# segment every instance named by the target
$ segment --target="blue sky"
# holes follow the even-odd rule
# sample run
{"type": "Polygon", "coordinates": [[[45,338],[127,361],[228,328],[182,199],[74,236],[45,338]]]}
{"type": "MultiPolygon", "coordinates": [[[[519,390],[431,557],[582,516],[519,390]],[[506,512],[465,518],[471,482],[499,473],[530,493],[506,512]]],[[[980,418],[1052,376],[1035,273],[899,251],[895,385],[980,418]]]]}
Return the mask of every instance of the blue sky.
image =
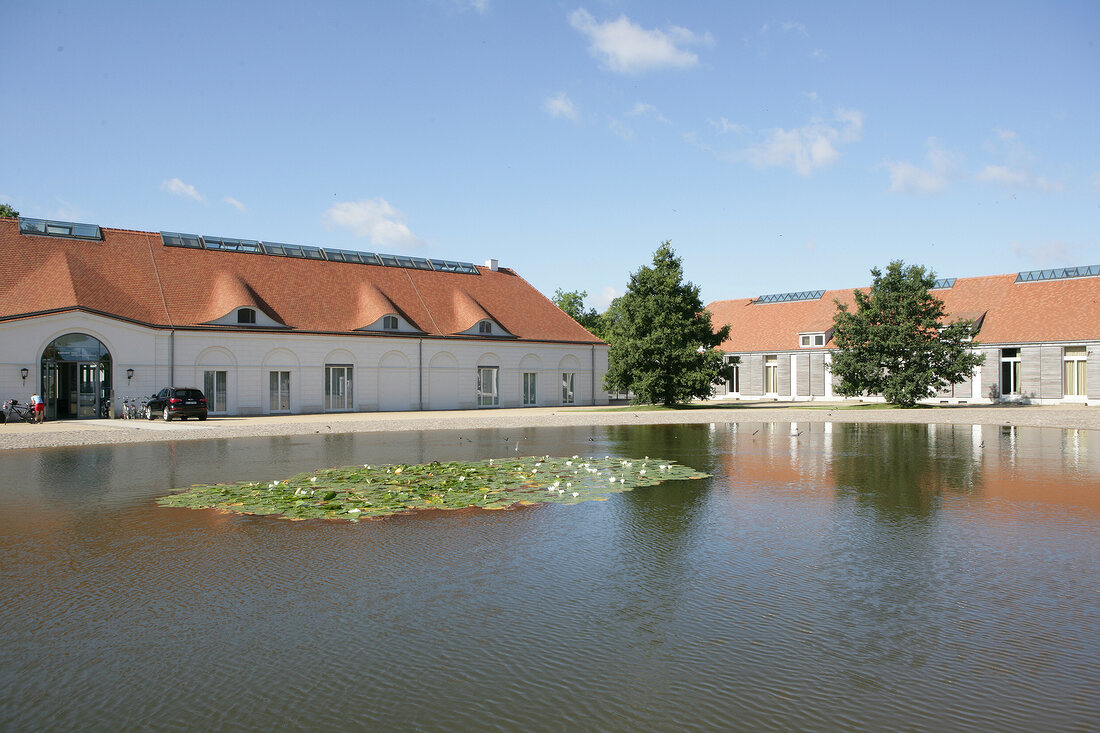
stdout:
{"type": "Polygon", "coordinates": [[[500,0],[310,3],[15,2],[4,4],[5,32],[0,48],[7,100],[1,119],[0,199],[29,216],[97,223],[106,226],[260,239],[475,261],[496,257],[550,296],[555,288],[587,290],[590,304],[602,310],[663,240],[670,239],[705,300],[867,284],[869,268],[899,258],[949,277],[1100,263],[1100,2],[820,3],[507,2],[500,0]]]}

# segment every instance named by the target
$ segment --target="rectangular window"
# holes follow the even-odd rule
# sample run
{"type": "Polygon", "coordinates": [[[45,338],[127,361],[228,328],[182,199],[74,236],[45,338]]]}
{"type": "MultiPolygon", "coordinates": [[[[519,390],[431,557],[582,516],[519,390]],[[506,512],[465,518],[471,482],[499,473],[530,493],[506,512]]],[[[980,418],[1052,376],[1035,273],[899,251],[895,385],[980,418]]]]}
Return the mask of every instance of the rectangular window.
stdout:
{"type": "Polygon", "coordinates": [[[325,410],[353,410],[353,367],[349,365],[325,365],[325,387],[324,406],[325,410]]]}
{"type": "Polygon", "coordinates": [[[1087,396],[1087,350],[1085,346],[1064,347],[1064,361],[1063,392],[1064,396],[1087,396]]]}
{"type": "Polygon", "coordinates": [[[802,335],[800,338],[800,347],[806,347],[810,346],[810,335],[802,335]]]}
{"type": "Polygon", "coordinates": [[[479,367],[477,374],[477,402],[478,406],[494,406],[499,405],[499,391],[498,387],[499,367],[479,367]]]}
{"type": "Polygon", "coordinates": [[[290,371],[269,371],[269,412],[290,412],[290,371]]]}
{"type": "Polygon", "coordinates": [[[564,372],[562,375],[562,404],[575,404],[575,380],[576,374],[573,372],[564,372]]]}
{"type": "Polygon", "coordinates": [[[523,405],[537,405],[537,374],[534,372],[527,372],[522,374],[523,380],[523,405]]]}
{"type": "Polygon", "coordinates": [[[824,334],[818,334],[814,336],[814,346],[824,346],[824,334]]]}
{"type": "Polygon", "coordinates": [[[766,394],[778,394],[778,355],[767,355],[765,358],[765,367],[764,382],[766,394]]]}
{"type": "Polygon", "coordinates": [[[1022,372],[1019,348],[1006,348],[1001,350],[1001,394],[1005,396],[1021,394],[1022,386],[1022,372]]]}
{"type": "Polygon", "coordinates": [[[227,372],[222,370],[206,370],[204,374],[204,386],[203,390],[205,394],[209,411],[215,413],[223,413],[227,411],[227,372]]]}
{"type": "Polygon", "coordinates": [[[398,330],[398,320],[396,316],[388,315],[383,317],[383,329],[388,330],[398,330]]]}

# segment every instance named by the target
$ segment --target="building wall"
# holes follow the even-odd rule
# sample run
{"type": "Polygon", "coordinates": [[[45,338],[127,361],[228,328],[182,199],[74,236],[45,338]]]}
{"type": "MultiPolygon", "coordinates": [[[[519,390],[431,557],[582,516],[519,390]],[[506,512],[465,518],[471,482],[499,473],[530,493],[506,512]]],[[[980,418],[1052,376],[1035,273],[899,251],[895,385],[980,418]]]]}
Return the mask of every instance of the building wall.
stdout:
{"type": "MultiPolygon", "coordinates": [[[[1015,399],[1039,403],[1081,402],[1079,398],[1063,396],[1063,344],[1005,344],[1005,348],[1020,348],[1022,394],[1015,399]]],[[[780,396],[796,400],[833,399],[839,379],[826,366],[828,350],[804,350],[794,352],[768,352],[778,354],[780,396]],[[790,397],[792,361],[794,366],[796,396],[790,397]]],[[[939,391],[930,401],[967,402],[989,402],[1000,395],[1000,369],[1001,347],[984,346],[977,350],[986,356],[985,363],[975,371],[975,376],[939,391]]],[[[724,392],[716,397],[753,399],[763,396],[764,354],[729,353],[741,357],[741,392],[739,396],[724,392]]],[[[1087,383],[1089,404],[1100,400],[1100,342],[1087,342],[1087,383]]],[[[864,400],[882,399],[876,396],[864,396],[864,400]]]]}
{"type": "Polygon", "coordinates": [[[269,371],[289,371],[291,413],[324,412],[325,364],[352,366],[353,410],[358,411],[477,408],[476,380],[478,366],[498,366],[500,407],[522,407],[522,372],[535,372],[538,405],[562,405],[562,372],[575,373],[575,404],[608,404],[601,382],[607,370],[607,347],[603,345],[563,344],[486,340],[205,331],[161,331],[84,313],[64,313],[0,324],[0,396],[24,399],[41,388],[41,354],[56,337],[76,331],[97,337],[111,352],[116,405],[125,397],[145,398],[166,386],[204,386],[204,371],[226,371],[227,414],[252,415],[269,413],[269,371]],[[22,366],[30,372],[25,385],[18,374],[22,366]],[[134,378],[127,381],[125,374],[132,367],[134,378]]]}

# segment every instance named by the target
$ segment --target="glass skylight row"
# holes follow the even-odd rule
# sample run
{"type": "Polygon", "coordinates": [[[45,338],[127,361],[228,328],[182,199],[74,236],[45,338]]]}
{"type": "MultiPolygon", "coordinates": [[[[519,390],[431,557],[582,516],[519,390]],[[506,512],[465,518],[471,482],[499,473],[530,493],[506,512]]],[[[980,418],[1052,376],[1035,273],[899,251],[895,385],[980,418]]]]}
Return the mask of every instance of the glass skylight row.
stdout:
{"type": "Polygon", "coordinates": [[[95,225],[70,222],[19,217],[19,230],[21,234],[39,235],[89,240],[103,240],[102,232],[99,226],[95,225]]]}
{"type": "Polygon", "coordinates": [[[942,278],[935,281],[931,289],[948,289],[952,288],[956,281],[956,278],[942,278]]]}
{"type": "Polygon", "coordinates": [[[819,300],[824,294],[825,290],[816,290],[814,291],[803,291],[786,293],[763,295],[755,299],[754,303],[759,304],[813,300],[819,300]]]}
{"type": "Polygon", "coordinates": [[[470,274],[479,274],[473,263],[424,258],[402,255],[383,254],[263,241],[238,239],[168,232],[160,232],[165,246],[253,253],[296,258],[344,262],[371,265],[470,274]]]}
{"type": "Polygon", "coordinates": [[[1084,266],[1019,272],[1016,278],[1016,283],[1095,276],[1100,276],[1100,264],[1091,266],[1084,266]]]}

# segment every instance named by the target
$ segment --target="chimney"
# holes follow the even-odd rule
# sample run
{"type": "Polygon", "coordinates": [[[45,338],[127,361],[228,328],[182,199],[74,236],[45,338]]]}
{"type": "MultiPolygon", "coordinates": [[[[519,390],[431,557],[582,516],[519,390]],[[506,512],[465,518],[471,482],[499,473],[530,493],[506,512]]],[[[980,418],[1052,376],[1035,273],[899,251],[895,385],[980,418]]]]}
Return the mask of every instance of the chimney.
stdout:
{"type": "Polygon", "coordinates": [[[485,263],[485,267],[492,271],[498,271],[498,259],[487,259],[485,263]]]}

